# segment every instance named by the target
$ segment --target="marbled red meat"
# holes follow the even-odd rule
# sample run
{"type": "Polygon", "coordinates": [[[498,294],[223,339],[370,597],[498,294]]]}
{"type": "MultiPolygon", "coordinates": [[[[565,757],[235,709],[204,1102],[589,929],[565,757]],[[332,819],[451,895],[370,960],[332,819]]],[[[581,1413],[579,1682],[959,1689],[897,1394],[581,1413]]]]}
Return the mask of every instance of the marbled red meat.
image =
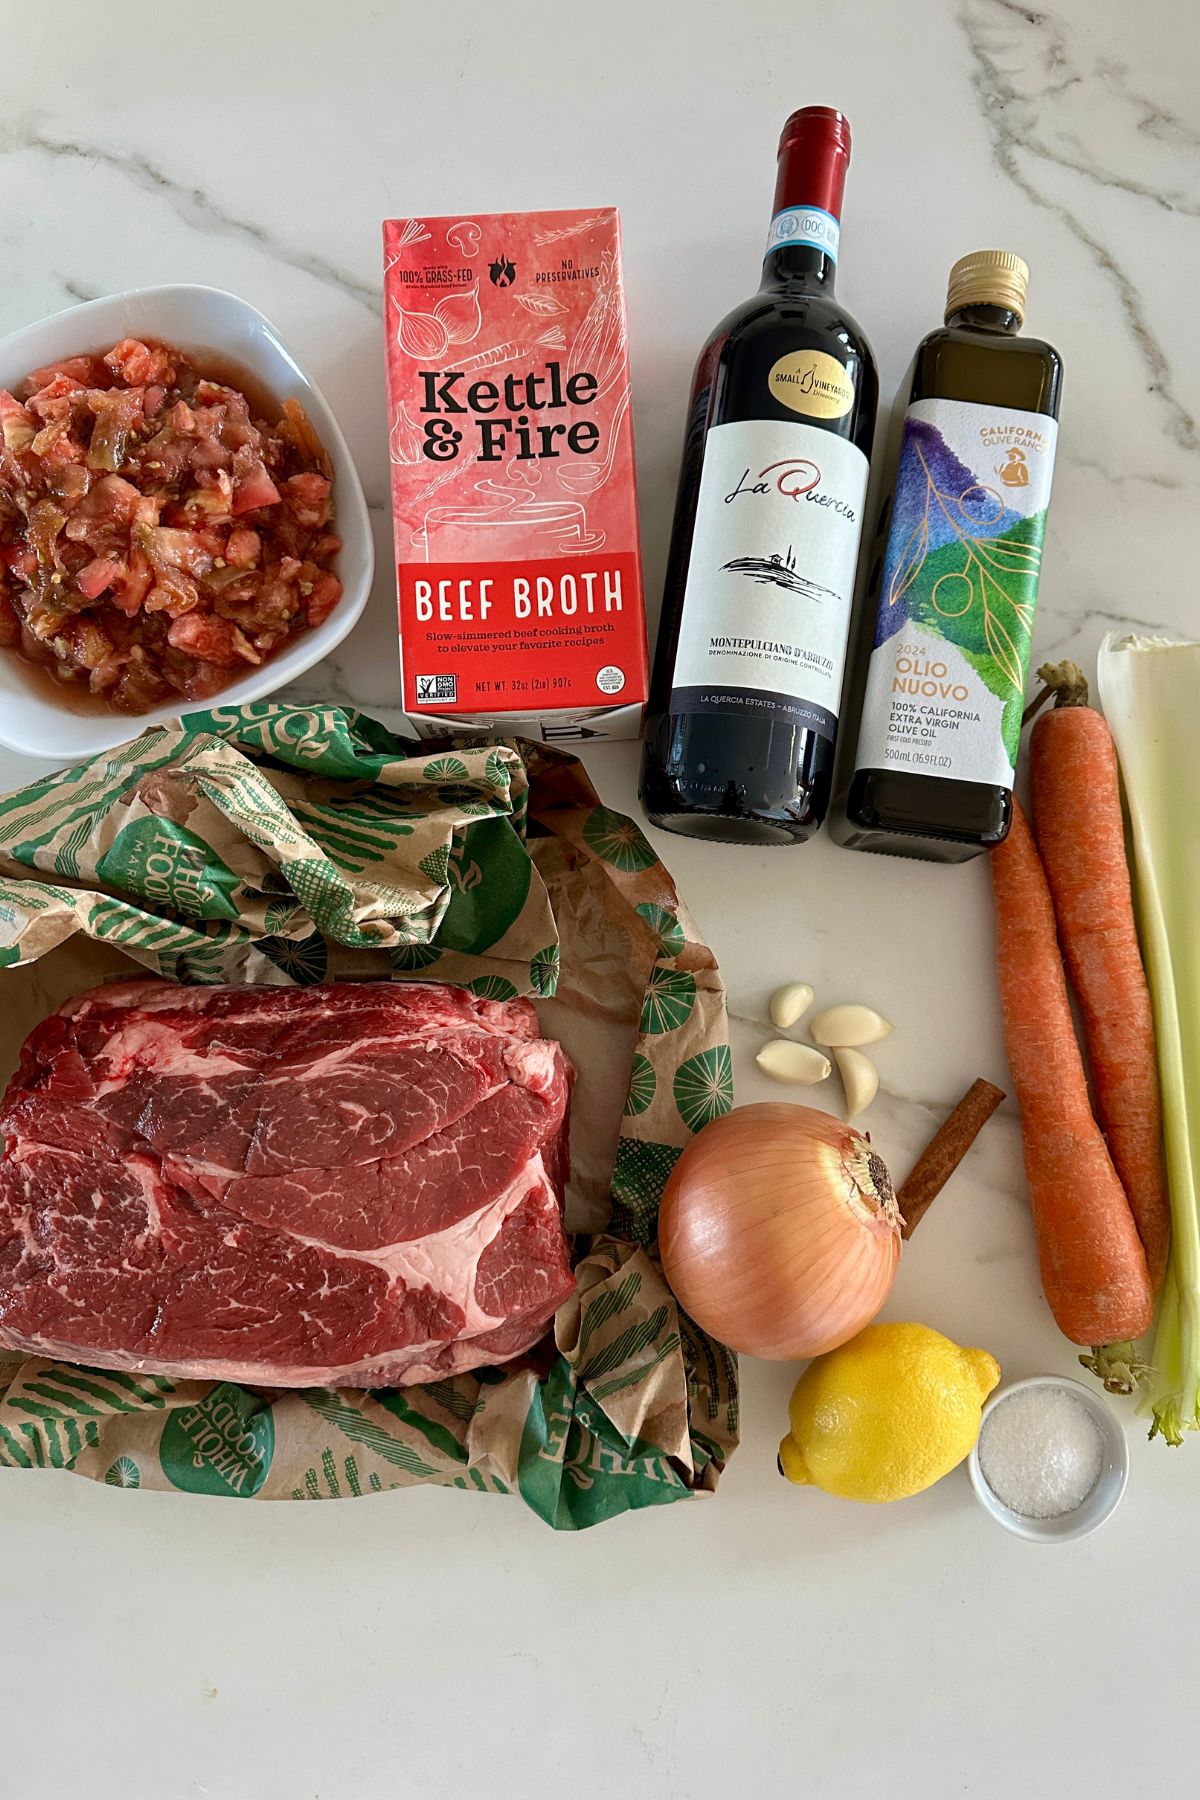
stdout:
{"type": "Polygon", "coordinates": [[[286,401],[276,425],[258,416],[238,387],[208,379],[183,351],[127,338],[104,355],[74,357],[34,372],[12,393],[0,389],[0,648],[11,649],[119,710],[135,714],[178,698],[201,702],[274,654],[297,634],[323,622],[341,597],[333,519],[332,468],[307,416],[295,401],[286,401]]]}
{"type": "Polygon", "coordinates": [[[532,1346],[574,1285],[561,1218],[571,1066],[558,1045],[541,1037],[528,1001],[492,1002],[437,984],[341,984],[319,988],[184,988],[149,980],[103,987],[64,1006],[31,1033],[0,1112],[7,1153],[0,1165],[0,1347],[117,1368],[276,1386],[406,1384],[508,1358],[532,1346]]]}

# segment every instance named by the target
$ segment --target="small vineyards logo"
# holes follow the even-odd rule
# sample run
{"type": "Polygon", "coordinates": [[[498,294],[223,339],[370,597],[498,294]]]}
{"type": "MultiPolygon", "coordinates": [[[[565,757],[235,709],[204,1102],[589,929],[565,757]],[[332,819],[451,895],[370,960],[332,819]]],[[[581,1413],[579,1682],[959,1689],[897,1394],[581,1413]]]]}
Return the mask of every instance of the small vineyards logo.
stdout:
{"type": "Polygon", "coordinates": [[[517,275],[516,266],[508,256],[502,253],[489,264],[489,278],[496,287],[507,287],[513,284],[517,275]]]}
{"type": "Polygon", "coordinates": [[[768,374],[768,386],[773,398],[791,410],[811,417],[835,418],[844,416],[853,406],[855,395],[854,383],[846,369],[836,358],[822,351],[800,351],[787,354],[776,361],[768,374]]]}

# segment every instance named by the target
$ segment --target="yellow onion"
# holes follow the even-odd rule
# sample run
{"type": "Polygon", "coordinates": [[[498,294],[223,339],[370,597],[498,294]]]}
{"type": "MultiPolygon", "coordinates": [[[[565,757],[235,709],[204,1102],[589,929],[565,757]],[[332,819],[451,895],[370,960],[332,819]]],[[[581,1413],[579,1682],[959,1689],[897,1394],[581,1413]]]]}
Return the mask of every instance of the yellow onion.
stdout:
{"type": "Polygon", "coordinates": [[[777,1361],[819,1356],[849,1340],[875,1317],[890,1291],[899,1264],[901,1219],[888,1169],[861,1133],[824,1112],[784,1102],[742,1106],[706,1126],[683,1153],[668,1180],[659,1215],[659,1248],[665,1275],[685,1311],[713,1336],[739,1352],[777,1361]]]}

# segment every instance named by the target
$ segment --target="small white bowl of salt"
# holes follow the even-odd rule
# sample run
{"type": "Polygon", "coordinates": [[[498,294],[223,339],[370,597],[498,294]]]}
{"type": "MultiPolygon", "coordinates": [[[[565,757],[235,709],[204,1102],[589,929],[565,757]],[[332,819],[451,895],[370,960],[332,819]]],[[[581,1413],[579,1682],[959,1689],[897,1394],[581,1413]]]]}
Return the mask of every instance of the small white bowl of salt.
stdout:
{"type": "Polygon", "coordinates": [[[980,1435],[968,1461],[970,1479],[979,1502],[997,1521],[1018,1536],[1037,1542],[1061,1542],[1082,1537],[1097,1529],[1116,1510],[1128,1477],[1128,1448],[1121,1425],[1108,1405],[1080,1381],[1058,1376],[1037,1376],[1002,1386],[983,1408],[980,1435]]]}

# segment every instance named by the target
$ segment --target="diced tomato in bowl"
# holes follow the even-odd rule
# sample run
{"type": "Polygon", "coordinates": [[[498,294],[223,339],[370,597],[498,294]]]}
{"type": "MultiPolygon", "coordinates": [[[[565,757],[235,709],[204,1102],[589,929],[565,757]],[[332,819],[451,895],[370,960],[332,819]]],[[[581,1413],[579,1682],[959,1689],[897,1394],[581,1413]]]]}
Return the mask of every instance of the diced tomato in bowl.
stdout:
{"type": "Polygon", "coordinates": [[[104,706],[130,714],[210,698],[223,685],[217,672],[256,669],[295,638],[327,620],[342,596],[333,523],[333,467],[311,421],[294,397],[264,416],[237,384],[205,372],[204,358],[147,337],[127,335],[102,352],[60,358],[0,392],[0,648],[46,667],[58,680],[99,696],[104,706]]]}
{"type": "Polygon", "coordinates": [[[173,285],[106,296],[23,327],[0,342],[0,454],[6,473],[0,497],[0,745],[61,763],[102,752],[147,726],[168,724],[197,710],[260,703],[331,653],[360,619],[371,590],[374,559],[370,519],[353,460],[329,404],[267,318],[237,296],[202,286],[173,285]],[[34,454],[34,483],[13,476],[13,461],[34,454]],[[260,505],[234,511],[239,487],[260,505]],[[184,619],[219,621],[205,634],[184,619]],[[263,474],[279,498],[268,501],[263,474]]]}

